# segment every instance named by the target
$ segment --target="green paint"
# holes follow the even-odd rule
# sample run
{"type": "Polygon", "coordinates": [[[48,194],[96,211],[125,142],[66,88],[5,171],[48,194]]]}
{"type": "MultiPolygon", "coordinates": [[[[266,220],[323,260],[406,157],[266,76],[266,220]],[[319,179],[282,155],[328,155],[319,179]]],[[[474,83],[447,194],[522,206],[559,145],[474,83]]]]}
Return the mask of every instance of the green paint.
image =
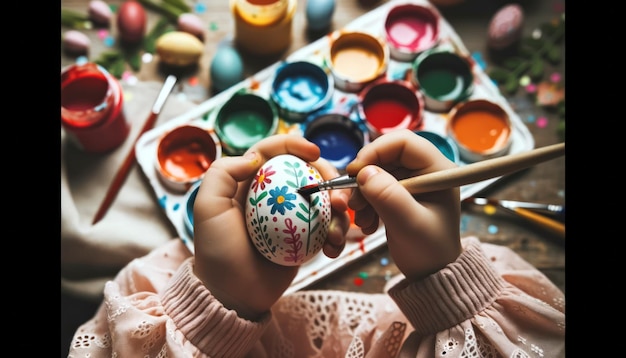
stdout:
{"type": "Polygon", "coordinates": [[[270,120],[258,112],[249,110],[242,110],[230,113],[227,119],[223,121],[221,128],[225,136],[229,142],[240,148],[247,148],[251,146],[268,135],[271,127],[271,120],[270,120]]]}
{"type": "Polygon", "coordinates": [[[420,72],[419,81],[420,85],[426,93],[432,97],[441,100],[454,100],[460,97],[466,88],[464,77],[452,70],[435,68],[420,72]]]}

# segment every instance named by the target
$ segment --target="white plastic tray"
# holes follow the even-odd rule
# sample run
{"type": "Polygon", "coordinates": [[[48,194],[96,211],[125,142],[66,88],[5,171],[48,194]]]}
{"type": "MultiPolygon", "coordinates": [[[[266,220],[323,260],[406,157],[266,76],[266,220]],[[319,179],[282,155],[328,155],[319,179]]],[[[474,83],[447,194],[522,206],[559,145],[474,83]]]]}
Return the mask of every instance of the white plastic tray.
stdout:
{"type": "MultiPolygon", "coordinates": [[[[185,193],[175,193],[163,186],[157,176],[155,165],[158,138],[167,131],[184,124],[196,125],[208,129],[214,128],[207,114],[226,101],[236,92],[242,89],[252,90],[265,98],[269,98],[269,90],[274,73],[281,63],[274,64],[206,101],[189,111],[147,132],[141,136],[135,148],[138,162],[143,172],[149,181],[160,204],[179,235],[189,249],[193,253],[193,242],[185,228],[183,220],[185,201],[185,193]]],[[[377,231],[358,242],[348,242],[343,252],[338,258],[330,259],[320,254],[302,266],[287,293],[301,289],[324,277],[347,264],[365,255],[384,244],[386,240],[384,226],[377,231]]],[[[470,99],[485,98],[497,103],[509,114],[512,125],[512,144],[509,154],[530,150],[534,147],[534,140],[531,133],[482,69],[474,62],[475,89],[470,99]]],[[[429,2],[417,0],[398,0],[388,2],[356,19],[338,31],[345,30],[356,30],[366,32],[382,38],[383,23],[389,9],[393,6],[405,3],[413,3],[430,6],[429,2]]],[[[291,54],[285,61],[305,60],[320,64],[323,63],[323,54],[329,43],[328,37],[324,37],[291,54]]],[[[458,35],[447,21],[442,17],[440,33],[441,46],[449,46],[462,56],[471,56],[458,35]]],[[[423,129],[445,135],[446,114],[441,114],[425,111],[423,129]]],[[[386,77],[394,79],[403,78],[406,70],[410,68],[410,62],[400,62],[390,59],[386,77]]],[[[461,199],[469,197],[490,185],[500,178],[494,178],[461,187],[461,199]]],[[[333,99],[334,104],[346,99],[353,100],[357,94],[343,92],[335,88],[333,99]]],[[[302,132],[300,125],[290,125],[281,121],[279,132],[302,132]]],[[[462,161],[458,165],[466,165],[462,161]]]]}

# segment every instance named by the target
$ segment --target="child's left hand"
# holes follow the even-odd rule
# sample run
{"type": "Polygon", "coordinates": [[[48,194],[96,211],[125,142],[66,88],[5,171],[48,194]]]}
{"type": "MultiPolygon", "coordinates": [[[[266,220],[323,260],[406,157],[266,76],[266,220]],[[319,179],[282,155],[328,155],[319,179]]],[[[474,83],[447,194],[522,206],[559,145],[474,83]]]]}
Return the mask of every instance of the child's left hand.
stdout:
{"type": "MultiPolygon", "coordinates": [[[[292,154],[314,165],[326,181],[339,175],[336,168],[320,157],[320,150],[316,145],[299,136],[285,134],[272,136],[257,143],[242,156],[222,157],[213,162],[204,177],[194,203],[194,236],[195,258],[194,272],[215,297],[219,299],[226,308],[236,310],[240,317],[255,320],[263,313],[268,311],[290,285],[297,273],[299,267],[289,267],[277,265],[261,255],[253,245],[248,235],[244,214],[247,191],[256,173],[266,161],[280,154],[292,154]]],[[[324,254],[331,258],[338,257],[345,245],[345,236],[351,222],[346,211],[350,190],[334,190],[330,192],[331,204],[333,211],[327,240],[323,248],[324,254]]]]}

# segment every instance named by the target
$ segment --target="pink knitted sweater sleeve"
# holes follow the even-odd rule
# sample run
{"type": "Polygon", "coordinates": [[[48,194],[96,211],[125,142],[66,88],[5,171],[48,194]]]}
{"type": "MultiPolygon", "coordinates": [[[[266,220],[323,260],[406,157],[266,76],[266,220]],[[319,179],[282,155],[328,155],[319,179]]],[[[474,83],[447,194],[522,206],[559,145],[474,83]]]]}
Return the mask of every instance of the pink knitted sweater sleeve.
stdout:
{"type": "Polygon", "coordinates": [[[193,259],[180,240],[175,240],[130,263],[105,287],[103,303],[94,317],[79,328],[74,337],[68,357],[347,357],[472,357],[476,356],[537,357],[564,357],[564,295],[547,278],[513,252],[503,247],[479,243],[476,238],[465,238],[464,251],[458,260],[437,273],[420,282],[408,282],[399,277],[387,293],[373,294],[337,291],[301,291],[282,297],[261,321],[253,322],[239,318],[236,313],[222,306],[193,274],[193,259]]]}

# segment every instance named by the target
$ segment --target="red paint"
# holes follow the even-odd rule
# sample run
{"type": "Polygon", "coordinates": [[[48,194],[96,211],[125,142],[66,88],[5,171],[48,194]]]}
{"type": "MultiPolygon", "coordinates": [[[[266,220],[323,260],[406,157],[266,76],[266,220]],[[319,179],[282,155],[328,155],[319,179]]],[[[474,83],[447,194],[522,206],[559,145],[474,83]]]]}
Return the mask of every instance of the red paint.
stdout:
{"type": "Polygon", "coordinates": [[[123,95],[121,86],[118,81],[101,67],[92,62],[80,65],[73,65],[61,72],[61,122],[69,137],[82,149],[87,152],[100,153],[107,152],[121,145],[127,137],[130,131],[130,126],[126,119],[123,109],[123,95]]]}
{"type": "Polygon", "coordinates": [[[404,128],[408,128],[413,119],[413,110],[404,103],[394,99],[389,99],[381,98],[366,105],[364,108],[365,115],[369,124],[376,128],[381,133],[386,133],[393,130],[404,128]]]}

